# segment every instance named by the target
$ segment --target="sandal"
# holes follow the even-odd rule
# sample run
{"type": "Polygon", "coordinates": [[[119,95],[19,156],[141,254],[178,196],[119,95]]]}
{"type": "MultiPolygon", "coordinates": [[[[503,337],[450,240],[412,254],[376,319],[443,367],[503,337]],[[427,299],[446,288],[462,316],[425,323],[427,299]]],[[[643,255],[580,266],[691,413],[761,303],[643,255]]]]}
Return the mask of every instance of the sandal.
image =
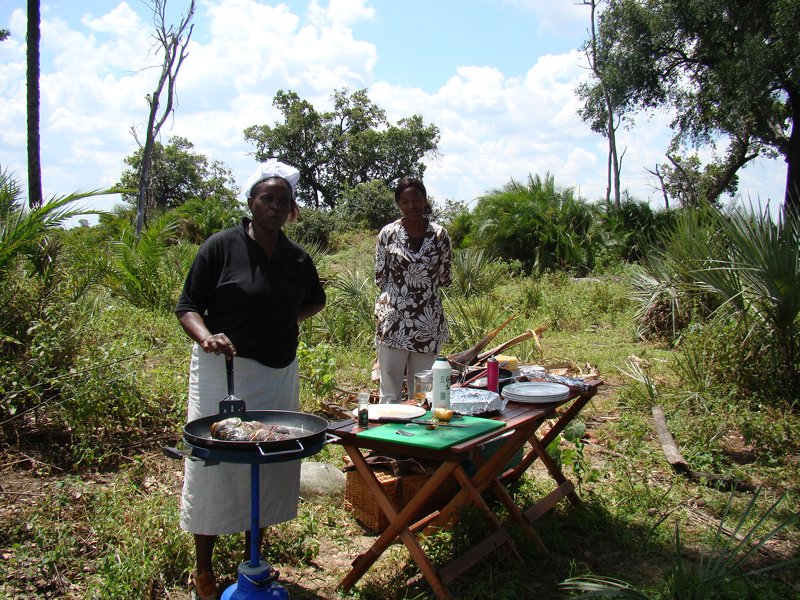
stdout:
{"type": "Polygon", "coordinates": [[[204,571],[198,574],[192,573],[189,580],[190,597],[194,600],[217,600],[218,596],[218,589],[215,577],[210,571],[204,571]]]}

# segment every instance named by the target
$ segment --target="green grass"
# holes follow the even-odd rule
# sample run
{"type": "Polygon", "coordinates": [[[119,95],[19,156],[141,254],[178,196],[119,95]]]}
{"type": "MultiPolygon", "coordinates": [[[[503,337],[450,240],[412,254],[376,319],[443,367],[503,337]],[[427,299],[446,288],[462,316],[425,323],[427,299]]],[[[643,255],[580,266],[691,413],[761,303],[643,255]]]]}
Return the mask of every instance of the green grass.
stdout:
{"type": "MultiPolygon", "coordinates": [[[[789,404],[751,404],[708,389],[692,390],[675,367],[676,349],[636,341],[625,279],[579,282],[555,274],[533,280],[513,278],[481,298],[501,319],[517,316],[493,343],[498,344],[530,328],[546,326],[541,351],[530,341],[505,351],[526,362],[567,365],[584,373],[595,372],[607,383],[580,415],[587,434],[580,440],[558,442],[566,476],[581,479],[582,509],[563,502],[534,524],[547,549],[545,553],[512,531],[524,563],[517,564],[505,549],[494,553],[449,586],[456,598],[561,598],[566,593],[558,587],[566,578],[588,574],[624,580],[653,597],[673,597],[663,584],[676,560],[676,547],[687,568],[696,566],[713,551],[714,530],[728,507],[729,492],[695,482],[674,473],[665,459],[653,426],[651,407],[655,401],[663,406],[672,435],[691,467],[749,483],[764,490],[748,512],[751,492],[734,492],[727,521],[744,517],[747,528],[783,493],[787,496],[766,522],[772,526],[795,513],[800,502],[800,416],[789,404]],[[737,463],[728,446],[732,434],[754,454],[752,462],[737,463]],[[650,388],[633,378],[633,364],[646,374],[650,388]]],[[[183,417],[189,345],[173,320],[111,305],[94,325],[96,344],[85,353],[101,356],[104,364],[126,353],[140,357],[122,364],[130,371],[107,369],[87,376],[87,383],[120,396],[106,395],[129,411],[139,402],[144,430],[128,423],[108,448],[98,436],[84,445],[95,453],[80,466],[57,471],[59,446],[42,443],[21,448],[6,445],[6,470],[28,478],[43,493],[0,513],[0,597],[163,598],[183,590],[193,562],[192,538],[177,527],[182,463],[161,457],[159,445],[176,443],[183,417]]],[[[339,503],[311,501],[301,503],[298,519],[270,530],[269,560],[286,575],[291,596],[297,598],[337,598],[336,586],[359,548],[360,526],[339,503]]],[[[313,348],[300,370],[306,375],[300,396],[304,410],[316,411],[326,402],[339,401],[338,389],[363,390],[375,387],[369,376],[375,352],[369,341],[353,347],[328,344],[311,328],[303,338],[313,348]]],[[[395,544],[354,589],[353,598],[426,598],[431,592],[403,547],[395,544]]],[[[445,563],[455,550],[469,545],[484,524],[466,516],[453,530],[428,537],[423,543],[437,564],[445,563]]],[[[795,595],[800,579],[796,570],[747,577],[761,599],[795,595]]],[[[799,555],[800,531],[795,523],[750,560],[759,567],[799,555]]],[[[512,492],[521,505],[531,504],[555,487],[538,463],[512,492]]],[[[218,570],[232,577],[242,556],[241,536],[227,536],[220,541],[215,558],[218,570]]],[[[339,446],[327,445],[314,459],[341,466],[343,454],[339,446]]],[[[352,268],[359,256],[353,251],[331,263],[352,268]]],[[[463,311],[466,326],[475,326],[467,310],[463,311]]],[[[0,496],[5,509],[15,497],[0,496]]]]}

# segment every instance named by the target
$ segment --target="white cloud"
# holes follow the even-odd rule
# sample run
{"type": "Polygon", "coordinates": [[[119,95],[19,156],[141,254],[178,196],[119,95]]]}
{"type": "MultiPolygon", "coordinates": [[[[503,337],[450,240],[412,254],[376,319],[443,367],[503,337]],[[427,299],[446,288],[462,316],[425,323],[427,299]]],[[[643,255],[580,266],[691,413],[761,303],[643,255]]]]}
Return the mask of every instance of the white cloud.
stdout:
{"type": "MultiPolygon", "coordinates": [[[[575,86],[587,76],[581,51],[540,56],[521,77],[509,77],[496,67],[463,65],[437,90],[429,93],[417,87],[375,80],[373,70],[381,47],[355,36],[353,26],[376,18],[375,9],[364,0],[311,1],[303,14],[292,8],[299,3],[270,5],[254,0],[205,0],[195,18],[197,26],[179,77],[176,111],[162,131],[162,140],[178,134],[193,142],[197,151],[230,166],[240,181],[247,177],[252,168],[254,147],[243,140],[243,130],[250,125],[271,124],[282,118],[271,102],[278,89],[293,90],[320,110],[329,110],[331,94],[335,89],[368,87],[371,100],[385,110],[390,122],[417,113],[441,129],[440,156],[427,158],[426,185],[434,198],[470,201],[515,179],[524,182],[529,175],[553,174],[558,185],[575,188],[584,197],[595,201],[605,193],[606,141],[588,129],[578,116],[575,86]]],[[[43,11],[43,51],[52,56],[53,66],[42,64],[42,140],[46,196],[113,185],[124,168],[123,159],[137,149],[129,128],[135,124],[141,131],[148,112],[144,96],[154,89],[159,69],[140,69],[160,62],[152,53],[151,21],[140,16],[129,3],[121,2],[102,13],[86,15],[76,27],[49,11],[43,11]]],[[[25,41],[15,37],[0,45],[0,167],[9,168],[25,183],[25,41]]],[[[645,119],[638,116],[635,130],[619,132],[623,158],[623,184],[635,197],[661,199],[653,192],[645,168],[662,162],[668,136],[668,114],[645,119]]],[[[581,27],[589,12],[569,1],[513,0],[537,15],[538,28],[556,32],[561,29],[581,27]]],[[[783,162],[764,160],[742,171],[742,188],[754,198],[770,189],[781,189],[785,176],[783,162]]],[[[25,11],[15,10],[10,17],[14,30],[24,30],[25,11]]],[[[106,207],[110,199],[91,201],[106,207]]]]}
{"type": "Polygon", "coordinates": [[[558,36],[573,36],[576,30],[590,29],[590,8],[580,5],[580,0],[502,0],[506,3],[527,10],[535,15],[536,29],[540,32],[548,32],[558,36]]]}
{"type": "Polygon", "coordinates": [[[327,8],[321,6],[317,0],[311,0],[308,11],[310,21],[319,27],[330,26],[339,29],[345,29],[351,25],[367,20],[373,20],[376,16],[376,10],[367,4],[366,0],[330,0],[327,8]]]}

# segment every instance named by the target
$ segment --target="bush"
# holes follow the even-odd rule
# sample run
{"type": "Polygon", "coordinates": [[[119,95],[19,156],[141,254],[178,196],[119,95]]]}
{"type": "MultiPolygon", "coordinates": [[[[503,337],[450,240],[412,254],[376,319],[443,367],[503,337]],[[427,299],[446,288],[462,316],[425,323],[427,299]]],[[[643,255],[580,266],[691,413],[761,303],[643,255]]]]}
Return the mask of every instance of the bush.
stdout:
{"type": "Polygon", "coordinates": [[[284,228],[286,235],[304,245],[311,243],[319,245],[321,248],[326,249],[330,247],[331,237],[336,228],[336,217],[334,213],[328,210],[305,207],[301,209],[299,220],[288,224],[284,228]]]}
{"type": "Polygon", "coordinates": [[[375,181],[359,184],[355,188],[348,190],[338,203],[336,208],[337,228],[344,231],[354,229],[366,229],[377,232],[385,225],[399,218],[400,213],[394,198],[394,193],[388,186],[381,181],[375,181]]]}
{"type": "Polygon", "coordinates": [[[557,188],[553,177],[548,175],[543,178],[530,176],[526,185],[512,181],[507,185],[480,198],[473,215],[471,232],[464,239],[464,246],[488,249],[505,260],[515,259],[522,262],[527,270],[539,273],[555,270],[570,270],[583,275],[593,268],[602,237],[596,224],[598,220],[592,206],[576,198],[572,190],[557,188]]]}

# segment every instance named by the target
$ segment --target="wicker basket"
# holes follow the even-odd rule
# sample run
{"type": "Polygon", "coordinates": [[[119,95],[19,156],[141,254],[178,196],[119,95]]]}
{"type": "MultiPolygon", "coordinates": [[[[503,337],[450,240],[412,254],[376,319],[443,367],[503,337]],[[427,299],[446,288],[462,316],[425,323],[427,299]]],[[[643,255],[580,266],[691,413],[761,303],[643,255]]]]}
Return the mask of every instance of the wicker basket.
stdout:
{"type": "MultiPolygon", "coordinates": [[[[373,495],[369,490],[361,475],[355,470],[347,470],[346,475],[345,500],[345,508],[353,512],[357,520],[367,532],[376,534],[384,531],[389,523],[373,495]]],[[[432,476],[433,469],[421,474],[405,474],[395,475],[390,469],[373,467],[373,471],[387,496],[398,511],[402,509],[410,498],[414,496],[432,476]]],[[[449,480],[442,484],[416,517],[422,516],[443,507],[454,495],[458,487],[454,480],[449,480]]]]}

